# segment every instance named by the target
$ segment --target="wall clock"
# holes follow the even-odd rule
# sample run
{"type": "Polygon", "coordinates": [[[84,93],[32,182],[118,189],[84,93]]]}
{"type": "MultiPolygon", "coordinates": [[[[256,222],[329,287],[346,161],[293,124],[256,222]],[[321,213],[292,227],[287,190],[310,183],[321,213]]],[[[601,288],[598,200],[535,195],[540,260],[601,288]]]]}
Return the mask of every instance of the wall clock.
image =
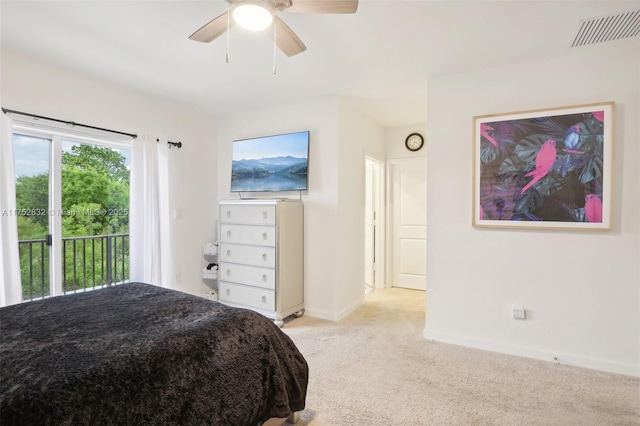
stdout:
{"type": "Polygon", "coordinates": [[[405,141],[405,145],[407,149],[414,152],[419,150],[423,147],[424,143],[424,140],[422,135],[418,133],[412,133],[407,136],[405,141]]]}

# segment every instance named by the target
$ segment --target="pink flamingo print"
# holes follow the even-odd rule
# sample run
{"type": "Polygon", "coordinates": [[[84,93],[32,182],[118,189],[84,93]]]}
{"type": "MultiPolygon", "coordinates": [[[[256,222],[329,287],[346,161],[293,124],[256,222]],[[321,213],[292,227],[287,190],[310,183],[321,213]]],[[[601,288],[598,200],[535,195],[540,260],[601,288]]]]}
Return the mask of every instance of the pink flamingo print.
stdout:
{"type": "Polygon", "coordinates": [[[556,159],[556,142],[552,138],[544,142],[541,147],[536,156],[535,163],[535,169],[524,175],[527,176],[532,176],[532,180],[522,188],[521,193],[522,194],[549,173],[556,159]]]}

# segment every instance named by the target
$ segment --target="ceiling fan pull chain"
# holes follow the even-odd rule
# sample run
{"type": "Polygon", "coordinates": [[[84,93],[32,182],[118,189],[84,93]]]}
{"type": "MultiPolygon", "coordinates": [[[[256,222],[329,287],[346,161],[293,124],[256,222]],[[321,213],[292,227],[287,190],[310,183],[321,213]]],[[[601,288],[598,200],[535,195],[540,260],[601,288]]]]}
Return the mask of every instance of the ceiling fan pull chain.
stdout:
{"type": "Polygon", "coordinates": [[[229,48],[230,30],[230,26],[231,8],[231,4],[230,2],[227,17],[227,21],[226,42],[226,62],[228,65],[229,61],[229,48]]]}
{"type": "Polygon", "coordinates": [[[276,63],[277,43],[277,34],[275,22],[271,25],[273,25],[273,33],[274,31],[273,38],[273,74],[276,75],[276,63]]]}

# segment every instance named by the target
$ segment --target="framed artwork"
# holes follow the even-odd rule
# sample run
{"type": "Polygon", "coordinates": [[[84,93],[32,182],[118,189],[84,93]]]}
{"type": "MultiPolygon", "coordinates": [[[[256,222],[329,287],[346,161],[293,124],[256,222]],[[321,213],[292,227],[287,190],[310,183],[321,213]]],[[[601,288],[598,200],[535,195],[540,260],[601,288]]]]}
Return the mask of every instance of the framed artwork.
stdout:
{"type": "Polygon", "coordinates": [[[568,229],[609,230],[611,226],[614,102],[582,105],[474,117],[473,226],[481,227],[568,229]]]}

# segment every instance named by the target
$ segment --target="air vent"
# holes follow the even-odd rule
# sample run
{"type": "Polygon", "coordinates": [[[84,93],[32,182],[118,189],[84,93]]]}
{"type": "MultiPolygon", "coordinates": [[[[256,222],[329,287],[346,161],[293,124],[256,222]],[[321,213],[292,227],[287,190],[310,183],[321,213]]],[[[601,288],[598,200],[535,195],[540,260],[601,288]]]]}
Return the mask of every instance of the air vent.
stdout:
{"type": "Polygon", "coordinates": [[[594,18],[584,19],[579,22],[577,33],[572,43],[571,47],[576,47],[605,42],[638,36],[640,33],[640,9],[594,18]]]}

